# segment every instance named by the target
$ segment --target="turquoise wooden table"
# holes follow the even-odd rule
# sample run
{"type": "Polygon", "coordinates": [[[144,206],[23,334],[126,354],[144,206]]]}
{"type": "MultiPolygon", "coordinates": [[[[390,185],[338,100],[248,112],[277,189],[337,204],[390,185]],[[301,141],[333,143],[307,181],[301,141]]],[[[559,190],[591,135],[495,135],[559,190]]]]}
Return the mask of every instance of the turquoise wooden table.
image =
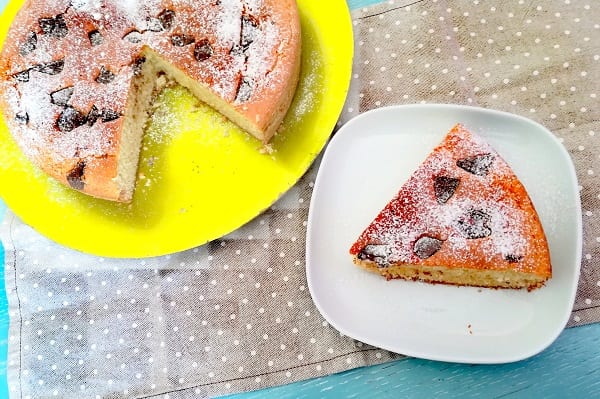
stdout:
{"type": "MultiPolygon", "coordinates": [[[[550,397],[569,398],[600,397],[600,324],[566,329],[549,348],[532,358],[516,363],[501,365],[463,365],[408,358],[381,365],[356,369],[334,375],[248,393],[228,396],[227,399],[281,398],[347,398],[364,397],[380,399],[387,398],[482,397],[491,398],[550,397]]],[[[0,269],[0,397],[7,397],[6,374],[6,360],[8,319],[6,295],[4,291],[4,271],[0,269]]],[[[381,0],[348,0],[349,8],[354,9],[376,3],[381,0]]],[[[0,201],[0,221],[5,211],[5,205],[0,201]]],[[[0,242],[0,264],[3,268],[3,249],[0,242]]],[[[7,0],[0,0],[0,11],[6,6],[7,0]]]]}

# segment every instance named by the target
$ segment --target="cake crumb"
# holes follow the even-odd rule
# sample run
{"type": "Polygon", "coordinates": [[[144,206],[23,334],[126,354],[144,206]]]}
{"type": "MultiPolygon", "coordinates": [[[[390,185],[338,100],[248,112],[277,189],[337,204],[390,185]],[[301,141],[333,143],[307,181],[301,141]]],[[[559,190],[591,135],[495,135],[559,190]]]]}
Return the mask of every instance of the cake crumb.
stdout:
{"type": "Polygon", "coordinates": [[[157,91],[161,91],[163,89],[168,86],[169,82],[165,74],[162,73],[157,76],[155,84],[155,87],[157,91]]]}
{"type": "Polygon", "coordinates": [[[259,151],[261,153],[259,154],[264,154],[273,155],[273,154],[275,151],[271,144],[264,144],[259,151]]]}
{"type": "Polygon", "coordinates": [[[150,167],[154,166],[154,165],[158,158],[153,156],[147,159],[147,165],[150,167]]]}

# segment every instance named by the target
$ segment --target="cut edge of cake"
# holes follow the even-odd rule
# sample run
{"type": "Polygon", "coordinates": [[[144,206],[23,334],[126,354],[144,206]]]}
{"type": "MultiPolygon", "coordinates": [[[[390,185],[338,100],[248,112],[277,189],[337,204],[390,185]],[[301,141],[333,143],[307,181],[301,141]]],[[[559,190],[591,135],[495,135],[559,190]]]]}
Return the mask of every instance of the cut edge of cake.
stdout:
{"type": "MultiPolygon", "coordinates": [[[[133,197],[137,180],[137,173],[142,142],[152,109],[152,105],[158,93],[164,86],[158,82],[165,76],[168,80],[187,89],[195,98],[211,107],[217,112],[231,121],[244,131],[265,144],[269,142],[282,124],[294,97],[299,79],[301,63],[301,50],[296,51],[297,58],[294,62],[295,67],[291,74],[292,83],[288,86],[289,90],[282,94],[282,100],[279,104],[279,108],[275,110],[270,124],[263,129],[200,82],[196,81],[174,66],[149,47],[145,47],[140,54],[140,58],[144,59],[139,75],[133,79],[129,91],[127,109],[124,116],[124,127],[121,132],[120,150],[117,161],[117,175],[113,180],[118,189],[119,194],[116,200],[120,202],[130,202],[133,197]]],[[[91,195],[110,200],[114,200],[114,196],[97,193],[91,195]]]]}
{"type": "Polygon", "coordinates": [[[397,279],[462,286],[468,286],[490,288],[520,289],[525,288],[530,291],[537,288],[543,287],[550,276],[541,276],[538,274],[521,272],[513,270],[481,270],[462,268],[450,268],[441,265],[435,266],[431,266],[415,265],[407,263],[388,266],[385,269],[379,268],[375,262],[367,260],[361,260],[356,254],[353,258],[353,263],[368,271],[380,274],[388,280],[397,279]]]}

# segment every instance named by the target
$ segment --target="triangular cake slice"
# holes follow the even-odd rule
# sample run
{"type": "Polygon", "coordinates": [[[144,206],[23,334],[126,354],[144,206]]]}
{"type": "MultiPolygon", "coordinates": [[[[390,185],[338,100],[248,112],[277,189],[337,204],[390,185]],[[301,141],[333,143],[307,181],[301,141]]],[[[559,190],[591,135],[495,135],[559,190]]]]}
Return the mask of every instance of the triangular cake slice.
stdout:
{"type": "Polygon", "coordinates": [[[430,154],[398,192],[359,237],[350,250],[354,263],[389,279],[397,278],[447,284],[502,288],[526,288],[530,290],[541,286],[551,277],[552,271],[547,240],[535,208],[524,187],[510,167],[490,145],[461,125],[456,125],[430,154]]]}

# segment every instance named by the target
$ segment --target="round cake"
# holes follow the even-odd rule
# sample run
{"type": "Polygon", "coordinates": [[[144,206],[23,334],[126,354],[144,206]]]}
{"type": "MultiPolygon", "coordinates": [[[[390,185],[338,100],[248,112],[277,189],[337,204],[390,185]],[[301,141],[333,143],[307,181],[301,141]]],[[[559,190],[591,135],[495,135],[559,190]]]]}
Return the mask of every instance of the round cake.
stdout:
{"type": "Polygon", "coordinates": [[[279,127],[292,101],[299,77],[301,45],[299,16],[295,0],[119,0],[61,0],[53,1],[27,0],[11,25],[0,58],[0,104],[10,131],[21,149],[31,161],[57,180],[87,194],[106,199],[127,202],[132,199],[143,131],[160,76],[165,75],[188,89],[197,97],[263,142],[268,142],[279,127]]]}

